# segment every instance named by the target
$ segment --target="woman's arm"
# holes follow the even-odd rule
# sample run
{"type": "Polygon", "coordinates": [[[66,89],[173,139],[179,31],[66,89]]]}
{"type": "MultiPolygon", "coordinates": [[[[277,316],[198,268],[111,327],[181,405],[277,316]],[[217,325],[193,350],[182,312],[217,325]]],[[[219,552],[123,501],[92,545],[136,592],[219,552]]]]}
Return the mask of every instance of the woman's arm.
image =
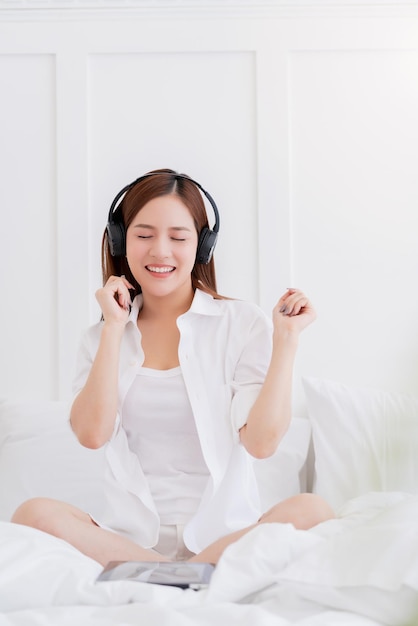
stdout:
{"type": "Polygon", "coordinates": [[[271,361],[263,384],[259,394],[250,412],[246,423],[240,430],[240,440],[250,454],[257,458],[265,458],[273,454],[289,425],[291,417],[292,383],[294,363],[299,339],[300,332],[316,318],[316,313],[306,296],[299,290],[289,289],[279,301],[273,311],[273,343],[271,361]]]}
{"type": "Polygon", "coordinates": [[[117,412],[118,396],[119,359],[121,342],[129,312],[130,297],[128,289],[133,287],[124,277],[111,277],[103,288],[96,291],[96,297],[101,307],[104,320],[98,349],[86,382],[84,386],[76,397],[71,408],[70,419],[71,425],[81,444],[90,448],[99,448],[109,440],[113,432],[117,412]]]}

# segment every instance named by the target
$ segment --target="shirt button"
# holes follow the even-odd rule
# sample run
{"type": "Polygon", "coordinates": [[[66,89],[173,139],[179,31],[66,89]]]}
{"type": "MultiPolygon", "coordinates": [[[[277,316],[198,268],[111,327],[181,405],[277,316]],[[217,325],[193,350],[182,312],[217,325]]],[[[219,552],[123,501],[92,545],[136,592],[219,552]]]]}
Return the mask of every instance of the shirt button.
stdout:
{"type": "Polygon", "coordinates": [[[136,366],[137,362],[136,360],[131,360],[130,362],[130,366],[132,367],[136,366]]]}

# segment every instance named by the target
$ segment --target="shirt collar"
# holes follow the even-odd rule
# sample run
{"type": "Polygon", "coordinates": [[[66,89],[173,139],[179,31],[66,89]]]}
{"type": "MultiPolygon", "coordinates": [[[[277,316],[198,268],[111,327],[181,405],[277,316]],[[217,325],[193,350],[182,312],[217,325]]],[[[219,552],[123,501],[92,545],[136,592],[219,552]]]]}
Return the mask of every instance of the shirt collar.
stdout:
{"type": "Polygon", "coordinates": [[[136,325],[139,312],[143,305],[143,297],[142,293],[140,293],[134,298],[129,316],[127,322],[133,322],[135,326],[136,325]]]}
{"type": "Polygon", "coordinates": [[[222,309],[220,305],[221,299],[216,299],[210,294],[199,289],[196,289],[194,297],[189,312],[204,315],[222,315],[222,309]]]}
{"type": "MultiPolygon", "coordinates": [[[[217,300],[211,295],[197,288],[190,308],[184,315],[191,313],[202,315],[221,315],[222,311],[220,304],[221,300],[217,300]]],[[[132,322],[136,325],[139,312],[143,305],[143,298],[142,294],[138,294],[134,299],[130,313],[128,318],[128,322],[132,322]]]]}

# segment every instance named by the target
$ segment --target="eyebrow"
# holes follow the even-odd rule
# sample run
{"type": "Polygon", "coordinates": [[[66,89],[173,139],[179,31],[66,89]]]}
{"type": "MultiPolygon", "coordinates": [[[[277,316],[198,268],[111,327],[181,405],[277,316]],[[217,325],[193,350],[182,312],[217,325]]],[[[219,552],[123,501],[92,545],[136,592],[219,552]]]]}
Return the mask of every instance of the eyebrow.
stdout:
{"type": "MultiPolygon", "coordinates": [[[[133,225],[133,228],[142,228],[151,230],[155,230],[155,227],[151,225],[147,224],[140,223],[138,224],[133,225]]],[[[169,227],[169,230],[180,231],[185,231],[192,232],[190,228],[183,226],[173,226],[169,227]]]]}

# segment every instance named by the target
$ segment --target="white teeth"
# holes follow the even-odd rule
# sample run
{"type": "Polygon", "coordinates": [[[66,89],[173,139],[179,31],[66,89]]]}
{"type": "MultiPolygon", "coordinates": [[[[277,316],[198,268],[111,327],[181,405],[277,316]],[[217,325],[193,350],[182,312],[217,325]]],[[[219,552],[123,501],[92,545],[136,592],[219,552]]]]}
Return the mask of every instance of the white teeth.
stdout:
{"type": "Polygon", "coordinates": [[[157,273],[168,273],[173,271],[175,269],[172,267],[161,267],[147,266],[147,269],[150,271],[157,273]]]}

